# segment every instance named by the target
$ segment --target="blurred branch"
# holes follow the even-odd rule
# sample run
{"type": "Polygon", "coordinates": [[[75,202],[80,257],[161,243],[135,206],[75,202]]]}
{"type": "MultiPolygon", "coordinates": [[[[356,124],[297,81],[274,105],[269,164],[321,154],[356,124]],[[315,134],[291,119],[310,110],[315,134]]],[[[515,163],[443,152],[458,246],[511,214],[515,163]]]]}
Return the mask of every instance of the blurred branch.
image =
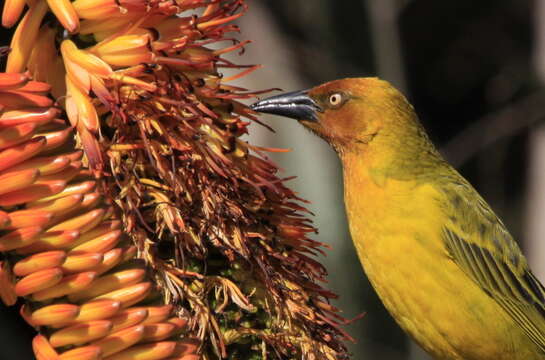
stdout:
{"type": "MultiPolygon", "coordinates": [[[[526,224],[525,222],[526,233],[525,244],[528,251],[528,259],[537,277],[543,281],[545,278],[544,254],[545,246],[543,239],[545,232],[545,224],[543,220],[543,211],[545,208],[545,179],[544,175],[545,165],[544,157],[545,153],[545,128],[542,124],[530,134],[529,143],[529,156],[528,185],[526,197],[527,201],[526,212],[526,224]]],[[[545,0],[538,0],[535,2],[534,23],[535,47],[533,57],[533,61],[538,80],[543,84],[545,80],[545,24],[543,20],[545,16],[545,0]]]]}
{"type": "Polygon", "coordinates": [[[366,0],[365,3],[369,10],[372,29],[373,44],[376,61],[377,71],[379,76],[393,83],[397,88],[406,93],[407,88],[402,58],[399,34],[399,28],[397,23],[400,11],[403,6],[398,0],[366,0]]]}
{"type": "Polygon", "coordinates": [[[545,118],[545,110],[543,106],[545,102],[545,91],[539,91],[525,97],[517,102],[512,103],[508,107],[497,112],[485,116],[468,127],[456,136],[441,148],[441,152],[455,167],[459,167],[482,150],[497,141],[503,138],[514,135],[545,118]]]}

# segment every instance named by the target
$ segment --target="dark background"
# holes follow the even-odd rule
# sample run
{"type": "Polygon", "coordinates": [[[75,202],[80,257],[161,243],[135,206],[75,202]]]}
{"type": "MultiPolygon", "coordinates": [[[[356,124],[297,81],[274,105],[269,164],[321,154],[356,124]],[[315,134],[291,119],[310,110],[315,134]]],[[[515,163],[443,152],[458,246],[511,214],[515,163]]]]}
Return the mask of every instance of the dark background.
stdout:
{"type": "MultiPolygon", "coordinates": [[[[400,87],[413,104],[431,137],[446,156],[488,201],[527,251],[533,249],[527,232],[527,199],[538,195],[528,193],[528,186],[531,172],[529,160],[532,150],[532,132],[539,128],[545,113],[545,98],[535,64],[540,61],[537,45],[539,38],[535,20],[540,12],[535,2],[528,0],[415,0],[411,1],[375,0],[252,0],[248,14],[241,20],[242,38],[256,40],[248,49],[248,58],[240,57],[238,62],[262,62],[266,68],[244,80],[253,88],[282,87],[286,90],[295,83],[307,87],[337,78],[353,76],[381,76],[400,87]],[[276,56],[286,66],[276,66],[270,59],[276,56]],[[269,36],[274,37],[278,47],[269,47],[269,36]]],[[[318,204],[315,209],[323,240],[334,245],[334,252],[327,261],[331,272],[331,285],[341,296],[340,304],[348,318],[366,311],[366,316],[348,329],[359,342],[352,347],[355,359],[424,359],[393,322],[373,293],[361,270],[348,236],[342,208],[340,170],[332,154],[326,152],[322,165],[319,158],[309,166],[322,172],[319,178],[308,177],[299,165],[289,162],[312,141],[309,134],[298,135],[295,147],[289,135],[258,134],[255,139],[294,148],[295,152],[278,160],[290,174],[298,175],[302,195],[318,204]],[[329,187],[316,190],[336,193],[327,208],[320,204],[321,199],[306,187],[311,182],[318,182],[323,176],[329,187]]],[[[30,343],[33,331],[18,319],[18,306],[8,309],[0,304],[0,359],[32,359],[30,343]]],[[[10,31],[1,30],[2,46],[9,43],[10,31]]]]}

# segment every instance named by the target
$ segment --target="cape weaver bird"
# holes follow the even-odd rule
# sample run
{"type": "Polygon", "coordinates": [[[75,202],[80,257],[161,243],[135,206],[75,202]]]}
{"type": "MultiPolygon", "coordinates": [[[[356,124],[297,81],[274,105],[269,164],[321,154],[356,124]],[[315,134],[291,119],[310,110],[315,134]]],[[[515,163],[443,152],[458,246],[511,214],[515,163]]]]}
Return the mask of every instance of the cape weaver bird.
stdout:
{"type": "Polygon", "coordinates": [[[255,111],[280,115],[295,119],[329,143],[337,151],[343,166],[345,203],[351,235],[366,274],[385,306],[400,326],[436,359],[495,360],[522,360],[545,359],[545,289],[531,271],[523,254],[501,221],[471,185],[443,159],[428,138],[411,105],[404,96],[387,82],[374,78],[353,78],[333,81],[308,90],[283,94],[260,101],[251,106],[255,111]]]}

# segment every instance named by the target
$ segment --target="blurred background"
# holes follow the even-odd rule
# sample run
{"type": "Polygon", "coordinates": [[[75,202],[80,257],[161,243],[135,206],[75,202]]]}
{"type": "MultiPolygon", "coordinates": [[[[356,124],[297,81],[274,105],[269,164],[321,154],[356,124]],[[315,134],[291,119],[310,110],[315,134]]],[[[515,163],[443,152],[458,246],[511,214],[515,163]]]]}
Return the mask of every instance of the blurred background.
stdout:
{"type": "MultiPolygon", "coordinates": [[[[239,21],[242,31],[240,38],[253,40],[242,57],[233,58],[240,63],[258,63],[265,67],[240,80],[239,84],[251,89],[278,87],[286,91],[306,88],[341,77],[378,76],[391,82],[403,91],[412,103],[431,137],[445,155],[487,200],[522,246],[539,278],[545,281],[545,190],[545,90],[542,85],[545,73],[545,0],[442,0],[249,0],[250,11],[239,21]]],[[[343,207],[341,169],[335,154],[323,142],[306,131],[295,122],[280,118],[263,117],[277,132],[272,133],[257,125],[253,126],[249,141],[259,145],[292,148],[292,153],[272,155],[287,176],[298,175],[290,184],[304,198],[310,200],[315,222],[320,231],[316,238],[331,245],[333,249],[323,259],[330,272],[330,288],[341,295],[334,305],[342,308],[347,319],[365,313],[365,317],[346,327],[357,343],[349,345],[354,359],[415,360],[429,359],[409,341],[386,312],[362,272],[349,236],[343,207]]],[[[30,344],[32,330],[19,319],[17,306],[9,309],[0,304],[0,359],[32,359],[30,344]]],[[[1,34],[2,46],[9,43],[10,33],[4,30],[1,34]]]]}

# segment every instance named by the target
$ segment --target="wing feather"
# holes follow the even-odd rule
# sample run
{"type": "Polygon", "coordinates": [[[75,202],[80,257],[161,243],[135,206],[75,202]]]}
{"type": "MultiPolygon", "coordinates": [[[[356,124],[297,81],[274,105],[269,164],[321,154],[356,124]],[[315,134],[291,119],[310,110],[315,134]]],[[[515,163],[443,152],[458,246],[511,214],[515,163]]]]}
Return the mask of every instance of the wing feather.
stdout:
{"type": "Polygon", "coordinates": [[[456,182],[451,178],[444,185],[442,189],[448,201],[441,201],[449,220],[443,227],[442,232],[445,245],[449,255],[469,277],[473,280],[508,313],[514,321],[541,350],[545,353],[545,289],[529,268],[525,259],[516,243],[501,222],[486,203],[469,184],[455,177],[456,182]]]}

